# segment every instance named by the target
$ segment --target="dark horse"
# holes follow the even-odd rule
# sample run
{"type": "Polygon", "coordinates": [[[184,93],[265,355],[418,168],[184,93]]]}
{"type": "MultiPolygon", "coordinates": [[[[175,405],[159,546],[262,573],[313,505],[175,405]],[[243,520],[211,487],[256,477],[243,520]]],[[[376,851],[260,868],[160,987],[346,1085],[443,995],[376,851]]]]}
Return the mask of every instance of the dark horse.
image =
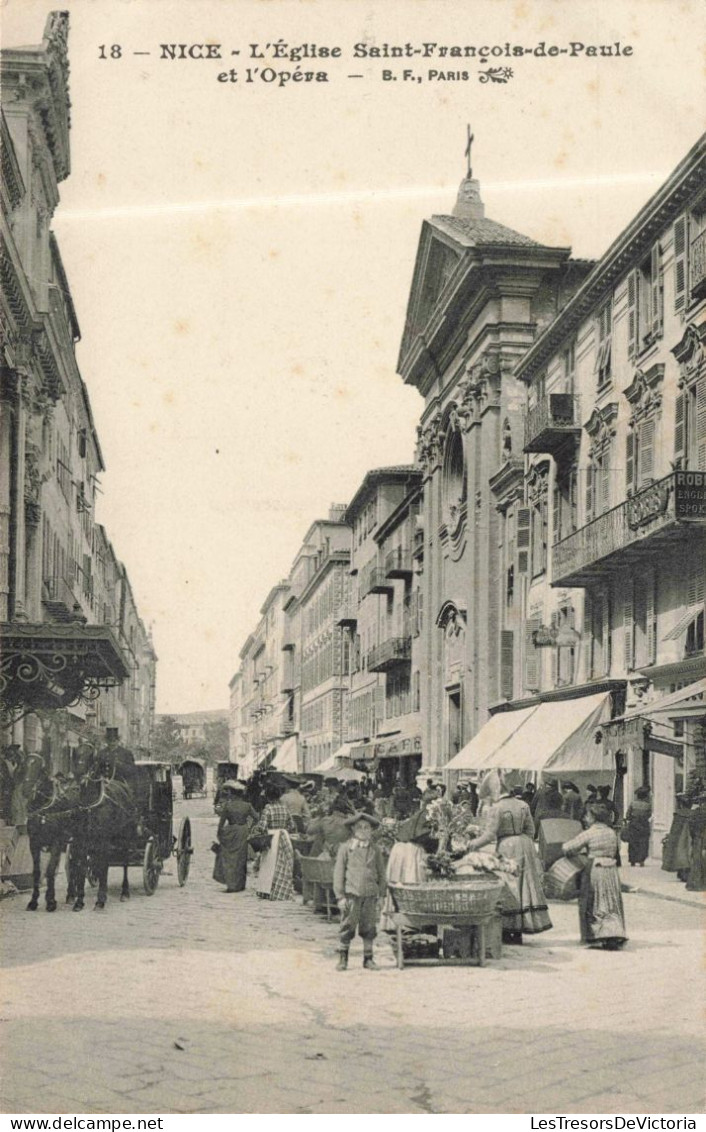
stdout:
{"type": "Polygon", "coordinates": [[[70,862],[70,881],[75,899],[73,909],[78,912],[84,908],[85,883],[87,875],[96,881],[98,886],[95,909],[102,910],[106,905],[108,870],[111,864],[119,863],[123,869],[121,901],[129,898],[128,865],[130,851],[138,838],[139,814],[134,793],[129,784],[116,778],[109,779],[88,780],[82,785],[80,809],[76,817],[70,862]]]}
{"type": "MultiPolygon", "coordinates": [[[[74,833],[76,817],[80,803],[78,785],[68,781],[60,782],[50,776],[42,765],[39,771],[28,805],[27,828],[33,865],[33,890],[26,910],[33,911],[38,909],[41,875],[41,854],[44,849],[50,853],[46,871],[46,910],[52,912],[56,910],[55,877],[62,853],[66,848],[74,833]]],[[[73,897],[70,880],[67,901],[73,897]]]]}

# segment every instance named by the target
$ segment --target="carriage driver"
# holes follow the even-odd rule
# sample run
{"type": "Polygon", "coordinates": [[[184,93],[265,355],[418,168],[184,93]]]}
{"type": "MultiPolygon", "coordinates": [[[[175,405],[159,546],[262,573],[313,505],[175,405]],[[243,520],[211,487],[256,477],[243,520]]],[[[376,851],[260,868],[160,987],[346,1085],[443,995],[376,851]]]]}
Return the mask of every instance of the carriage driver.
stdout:
{"type": "Polygon", "coordinates": [[[132,752],[119,743],[119,729],[114,727],[106,727],[106,742],[98,754],[98,764],[105,776],[129,783],[134,779],[133,769],[135,762],[132,752]]]}

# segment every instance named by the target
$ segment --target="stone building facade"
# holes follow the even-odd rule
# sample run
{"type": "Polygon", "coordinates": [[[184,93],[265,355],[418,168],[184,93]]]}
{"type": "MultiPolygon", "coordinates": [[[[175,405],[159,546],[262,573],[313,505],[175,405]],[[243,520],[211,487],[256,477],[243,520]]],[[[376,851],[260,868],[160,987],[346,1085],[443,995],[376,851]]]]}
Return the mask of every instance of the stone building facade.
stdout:
{"type": "Polygon", "coordinates": [[[68,14],[50,13],[40,46],[3,51],[0,57],[3,93],[0,135],[2,154],[0,257],[0,632],[2,636],[1,692],[5,741],[18,743],[29,751],[43,751],[55,769],[68,769],[72,752],[81,741],[100,743],[105,726],[118,726],[122,742],[146,751],[153,719],[156,655],[137,608],[127,575],[94,513],[96,490],[104,465],[88,394],[75,357],[80,331],[59,249],[50,226],[59,198],[59,184],[70,172],[70,111],[67,52],[68,14]]]}
{"type": "Polygon", "coordinates": [[[421,645],[421,693],[424,761],[428,766],[443,766],[484,723],[490,707],[512,691],[523,662],[518,597],[511,584],[518,571],[518,517],[523,485],[523,427],[525,392],[513,369],[534,339],[537,329],[548,324],[584,278],[590,265],[570,259],[569,249],[544,246],[486,217],[478,182],[469,175],[462,183],[452,215],[434,217],[423,223],[398,365],[400,376],[420,391],[425,403],[418,434],[418,458],[423,474],[421,597],[425,619],[421,645]],[[503,573],[510,581],[509,598],[501,609],[497,580],[503,573]]]}
{"type": "Polygon", "coordinates": [[[556,319],[539,336],[516,367],[515,376],[527,386],[525,503],[526,555],[523,574],[525,656],[517,696],[617,680],[625,687],[625,714],[606,727],[604,741],[615,756],[619,788],[627,804],[637,786],[649,785],[654,797],[653,850],[657,852],[670,823],[675,800],[690,770],[706,771],[703,728],[706,688],[680,706],[673,694],[706,678],[704,623],[706,584],[706,139],[701,139],[603,256],[556,319]],[[659,715],[658,706],[670,696],[671,714],[659,715]]]}
{"type": "Polygon", "coordinates": [[[348,600],[341,614],[341,624],[351,636],[351,660],[345,757],[374,760],[388,780],[400,773],[405,781],[413,780],[422,761],[420,701],[420,675],[416,649],[419,602],[413,550],[421,493],[421,473],[415,465],[370,470],[346,511],[351,541],[351,577],[348,600]]]}

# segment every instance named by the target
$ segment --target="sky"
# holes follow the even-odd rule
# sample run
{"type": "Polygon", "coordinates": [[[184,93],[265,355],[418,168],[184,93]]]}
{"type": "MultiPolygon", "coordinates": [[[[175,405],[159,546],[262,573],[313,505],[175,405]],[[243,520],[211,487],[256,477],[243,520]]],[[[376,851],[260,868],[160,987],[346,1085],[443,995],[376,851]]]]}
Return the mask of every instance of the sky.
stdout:
{"type": "MultiPolygon", "coordinates": [[[[158,656],[157,710],[176,713],[227,707],[229,680],[270,587],[285,576],[310,522],[352,497],[369,467],[411,462],[422,401],[395,373],[420,229],[425,216],[451,212],[465,168],[466,123],[473,123],[473,174],[479,178],[487,215],[549,245],[571,246],[577,257],[598,257],[699,138],[706,95],[697,3],[662,0],[205,0],[63,0],[70,14],[71,171],[53,221],[82,331],[76,357],[88,388],[106,467],[96,513],[129,573],[143,621],[151,627],[158,656]],[[538,54],[491,61],[514,72],[505,83],[479,79],[488,66],[471,57],[354,58],[355,43],[538,47],[538,54]],[[302,71],[328,71],[328,83],[263,81],[260,74],[297,70],[289,60],[249,59],[250,46],[279,42],[342,47],[342,57],[302,62],[302,71]],[[223,60],[159,58],[162,43],[220,44],[223,60]],[[586,46],[618,44],[621,56],[589,57],[586,46]],[[467,74],[469,79],[429,77],[430,70],[467,74]],[[217,80],[234,68],[238,82],[217,80]],[[552,44],[568,53],[548,56],[552,44]]],[[[5,0],[0,5],[4,46],[39,43],[50,0],[5,0]]]]}

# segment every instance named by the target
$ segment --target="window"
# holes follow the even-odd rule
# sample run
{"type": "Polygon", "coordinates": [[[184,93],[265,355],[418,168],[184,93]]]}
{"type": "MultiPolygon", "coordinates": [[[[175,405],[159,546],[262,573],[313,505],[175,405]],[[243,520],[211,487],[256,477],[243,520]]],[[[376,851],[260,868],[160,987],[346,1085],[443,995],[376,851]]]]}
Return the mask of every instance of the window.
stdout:
{"type": "Polygon", "coordinates": [[[584,640],[586,651],[586,677],[590,679],[609,675],[612,660],[611,621],[611,611],[610,596],[608,590],[600,590],[592,594],[587,593],[585,599],[584,622],[584,640]]]}
{"type": "Polygon", "coordinates": [[[681,313],[695,299],[703,295],[706,284],[706,209],[702,203],[690,213],[678,218],[674,225],[673,233],[674,247],[674,310],[681,313]]]}
{"type": "Polygon", "coordinates": [[[628,308],[628,354],[632,359],[663,333],[664,295],[661,246],[657,242],[635,271],[631,272],[627,282],[628,308]]]}
{"type": "Polygon", "coordinates": [[[656,428],[657,422],[654,416],[639,422],[629,428],[626,440],[626,487],[628,496],[653,482],[655,466],[655,450],[656,428]]]}
{"type": "Polygon", "coordinates": [[[639,668],[655,663],[656,658],[656,580],[653,570],[636,573],[633,585],[634,649],[634,667],[639,668]]]}
{"type": "Polygon", "coordinates": [[[575,631],[575,613],[572,605],[564,605],[553,613],[551,619],[551,625],[556,637],[556,643],[552,653],[552,679],[555,687],[565,686],[573,683],[574,679],[576,650],[575,641],[579,639],[575,631]]]}
{"type": "Polygon", "coordinates": [[[548,464],[533,468],[528,481],[528,498],[530,514],[530,551],[531,575],[534,577],[546,570],[547,562],[548,532],[548,464]]]}
{"type": "Polygon", "coordinates": [[[706,376],[702,376],[692,383],[685,385],[682,391],[677,394],[675,412],[675,463],[682,469],[706,471],[706,376]]]}
{"type": "Polygon", "coordinates": [[[573,533],[577,528],[577,502],[578,480],[578,465],[574,462],[567,467],[558,467],[554,484],[553,505],[553,542],[557,542],[573,533]]]}
{"type": "Polygon", "coordinates": [[[599,312],[596,319],[596,341],[597,345],[595,366],[598,388],[603,388],[610,382],[611,374],[611,349],[612,327],[612,298],[599,312]]]}
{"type": "Polygon", "coordinates": [[[562,359],[563,370],[564,392],[573,395],[575,384],[576,354],[576,340],[572,341],[563,352],[562,359]]]}
{"type": "Polygon", "coordinates": [[[611,487],[610,483],[611,467],[611,458],[610,447],[594,456],[587,469],[586,494],[586,516],[587,522],[610,509],[611,501],[611,487]]]}

